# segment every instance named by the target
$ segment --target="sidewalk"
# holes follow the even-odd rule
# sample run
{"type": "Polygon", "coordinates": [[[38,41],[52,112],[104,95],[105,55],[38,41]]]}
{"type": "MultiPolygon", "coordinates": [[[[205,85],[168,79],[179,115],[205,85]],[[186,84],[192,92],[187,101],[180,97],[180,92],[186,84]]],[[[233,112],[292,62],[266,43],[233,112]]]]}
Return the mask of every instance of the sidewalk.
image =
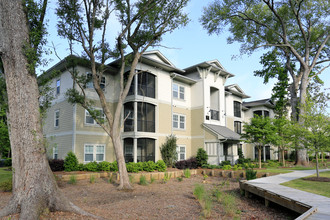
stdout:
{"type": "MultiPolygon", "coordinates": [[[[296,179],[312,175],[317,172],[314,170],[305,170],[301,171],[295,171],[291,173],[281,174],[274,176],[266,177],[248,181],[244,183],[267,191],[290,199],[307,205],[316,210],[315,213],[306,217],[302,217],[301,219],[305,219],[314,220],[314,219],[329,220],[330,218],[330,198],[299,190],[284,186],[280,185],[282,183],[296,179]]],[[[329,169],[324,169],[319,171],[321,172],[326,171],[330,171],[329,169]]]]}

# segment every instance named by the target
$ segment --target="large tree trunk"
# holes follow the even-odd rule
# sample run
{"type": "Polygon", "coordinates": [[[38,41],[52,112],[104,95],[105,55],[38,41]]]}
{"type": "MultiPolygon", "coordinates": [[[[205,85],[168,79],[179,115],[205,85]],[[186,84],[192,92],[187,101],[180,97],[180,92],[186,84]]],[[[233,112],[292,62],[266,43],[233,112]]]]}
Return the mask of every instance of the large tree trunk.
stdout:
{"type": "Polygon", "coordinates": [[[120,179],[120,183],[118,187],[119,190],[132,190],[133,188],[130,183],[125,162],[124,154],[123,151],[123,147],[121,141],[120,135],[116,135],[111,137],[113,142],[116,157],[119,171],[120,179]]]}
{"type": "Polygon", "coordinates": [[[28,44],[29,29],[28,31],[26,16],[23,11],[23,2],[18,0],[4,1],[0,0],[0,54],[3,64],[6,81],[10,121],[10,139],[12,150],[13,184],[13,192],[12,197],[9,203],[4,209],[0,211],[0,217],[16,213],[20,213],[20,219],[29,219],[33,220],[38,219],[39,215],[46,209],[53,211],[57,210],[66,211],[71,211],[87,215],[89,214],[81,210],[66,199],[59,190],[48,164],[42,131],[38,97],[39,97],[38,87],[35,75],[29,72],[27,59],[23,51],[23,45],[28,44]]]}

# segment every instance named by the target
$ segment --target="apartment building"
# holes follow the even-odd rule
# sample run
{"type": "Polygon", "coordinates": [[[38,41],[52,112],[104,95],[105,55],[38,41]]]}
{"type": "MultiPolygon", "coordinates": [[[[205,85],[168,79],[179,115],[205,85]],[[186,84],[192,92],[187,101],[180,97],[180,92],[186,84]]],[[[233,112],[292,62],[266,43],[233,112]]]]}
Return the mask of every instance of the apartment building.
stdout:
{"type": "MultiPolygon", "coordinates": [[[[160,148],[170,134],[177,136],[178,154],[178,160],[184,160],[196,155],[198,148],[203,148],[208,152],[210,164],[218,164],[224,160],[230,160],[233,164],[238,158],[237,150],[240,146],[247,157],[255,158],[254,146],[243,144],[240,137],[243,122],[254,116],[253,112],[260,111],[265,114],[273,115],[271,102],[256,104],[260,102],[243,102],[244,98],[249,98],[238,85],[225,85],[228,78],[233,77],[217,60],[200,63],[184,69],[177,68],[170,61],[158,51],[152,51],[144,53],[136,69],[140,73],[135,76],[124,104],[122,115],[122,129],[121,134],[126,162],[155,161],[161,159],[160,148]]],[[[55,97],[45,119],[44,126],[44,133],[48,140],[49,146],[49,156],[53,158],[64,158],[69,151],[73,151],[77,156],[80,162],[85,163],[92,161],[115,161],[115,156],[113,146],[110,138],[94,120],[87,111],[77,104],[70,104],[65,95],[66,91],[76,85],[66,67],[65,61],[61,61],[45,73],[43,77],[51,77],[52,70],[57,70],[61,73],[52,77],[51,85],[54,89],[55,97]]],[[[102,78],[100,85],[104,90],[108,104],[113,110],[118,100],[119,83],[118,66],[118,60],[108,64],[109,69],[102,78]]],[[[90,81],[86,85],[86,96],[95,102],[94,108],[101,110],[97,95],[90,81]]],[[[74,67],[79,74],[91,74],[87,62],[78,62],[74,67]]],[[[265,155],[269,155],[265,149],[265,155]]]]}

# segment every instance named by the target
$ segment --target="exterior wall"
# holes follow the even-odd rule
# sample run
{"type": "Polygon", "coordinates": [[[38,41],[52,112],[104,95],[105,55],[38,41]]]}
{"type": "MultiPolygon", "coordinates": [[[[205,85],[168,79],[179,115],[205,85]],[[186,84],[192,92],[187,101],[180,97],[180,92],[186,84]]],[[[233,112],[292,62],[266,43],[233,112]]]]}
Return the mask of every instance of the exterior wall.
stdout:
{"type": "Polygon", "coordinates": [[[231,94],[227,94],[226,97],[226,127],[234,131],[234,121],[238,121],[242,122],[242,131],[243,129],[243,123],[245,120],[245,113],[242,109],[241,112],[241,117],[235,117],[234,114],[234,101],[240,102],[241,104],[243,103],[242,98],[239,97],[231,94]]]}
{"type": "Polygon", "coordinates": [[[47,155],[49,158],[53,158],[53,152],[54,154],[53,148],[56,147],[57,147],[58,151],[58,159],[63,159],[67,156],[68,152],[73,150],[72,147],[72,135],[56,135],[52,136],[48,136],[47,139],[47,146],[46,151],[47,149],[47,155]]]}

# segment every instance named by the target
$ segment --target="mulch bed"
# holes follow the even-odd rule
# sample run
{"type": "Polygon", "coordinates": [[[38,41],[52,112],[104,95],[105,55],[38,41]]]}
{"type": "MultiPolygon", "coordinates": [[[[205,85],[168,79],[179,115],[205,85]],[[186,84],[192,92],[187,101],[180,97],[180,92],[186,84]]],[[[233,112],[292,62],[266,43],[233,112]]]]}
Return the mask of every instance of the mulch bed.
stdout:
{"type": "Polygon", "coordinates": [[[306,178],[303,178],[303,180],[311,181],[324,182],[330,182],[330,178],[326,177],[310,177],[306,178]]]}

